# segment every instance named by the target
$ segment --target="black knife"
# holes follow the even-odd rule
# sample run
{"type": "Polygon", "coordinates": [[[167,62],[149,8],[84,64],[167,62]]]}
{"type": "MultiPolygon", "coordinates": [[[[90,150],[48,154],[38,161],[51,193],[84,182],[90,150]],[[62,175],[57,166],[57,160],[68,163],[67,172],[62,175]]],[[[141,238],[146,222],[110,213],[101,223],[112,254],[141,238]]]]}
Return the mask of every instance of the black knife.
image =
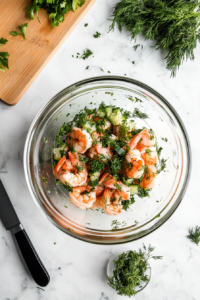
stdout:
{"type": "Polygon", "coordinates": [[[26,232],[21,224],[9,198],[3,185],[0,179],[0,217],[6,229],[11,231],[16,240],[23,257],[30,272],[33,278],[38,285],[43,287],[47,285],[50,281],[50,277],[35,250],[26,232]]]}

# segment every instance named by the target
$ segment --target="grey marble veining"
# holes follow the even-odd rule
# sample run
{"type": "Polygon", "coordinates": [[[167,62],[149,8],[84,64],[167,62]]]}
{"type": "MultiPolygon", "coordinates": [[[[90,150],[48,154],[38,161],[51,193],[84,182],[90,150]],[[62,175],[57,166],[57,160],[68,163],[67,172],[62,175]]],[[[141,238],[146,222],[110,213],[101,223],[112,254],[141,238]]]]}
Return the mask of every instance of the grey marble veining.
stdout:
{"type": "Polygon", "coordinates": [[[107,34],[110,23],[109,19],[117,0],[97,0],[97,2],[48,64],[16,106],[10,107],[0,102],[0,177],[4,184],[19,216],[41,258],[49,272],[52,280],[45,291],[38,289],[28,273],[20,258],[10,233],[6,231],[0,221],[0,300],[109,300],[128,299],[117,295],[106,283],[106,266],[110,256],[115,250],[136,249],[144,243],[156,246],[155,254],[164,256],[162,261],[151,261],[152,271],[152,278],[147,288],[134,298],[138,300],[198,300],[200,296],[200,266],[199,262],[200,248],[185,238],[189,226],[200,225],[199,177],[200,163],[199,156],[200,100],[200,90],[199,77],[200,63],[199,44],[195,51],[195,61],[189,61],[183,64],[175,79],[170,78],[170,73],[165,69],[164,54],[151,48],[152,41],[144,41],[141,36],[137,41],[131,41],[125,29],[121,34],[116,27],[114,32],[107,34]],[[113,75],[122,75],[142,81],[164,95],[179,113],[188,131],[191,143],[193,158],[193,168],[189,187],[181,204],[177,210],[167,222],[159,229],[143,239],[121,246],[100,246],[87,244],[74,239],[57,230],[39,211],[32,200],[25,182],[22,159],[24,143],[28,129],[33,119],[42,106],[48,102],[57,92],[76,81],[93,76],[106,75],[108,70],[113,75]],[[77,52],[82,53],[87,47],[94,52],[94,57],[85,60],[73,58],[77,52]],[[144,48],[134,51],[132,46],[137,43],[143,43],[144,48]],[[92,37],[98,30],[101,34],[101,38],[96,39],[92,37]],[[88,27],[84,27],[85,23],[89,23],[88,27]]]}

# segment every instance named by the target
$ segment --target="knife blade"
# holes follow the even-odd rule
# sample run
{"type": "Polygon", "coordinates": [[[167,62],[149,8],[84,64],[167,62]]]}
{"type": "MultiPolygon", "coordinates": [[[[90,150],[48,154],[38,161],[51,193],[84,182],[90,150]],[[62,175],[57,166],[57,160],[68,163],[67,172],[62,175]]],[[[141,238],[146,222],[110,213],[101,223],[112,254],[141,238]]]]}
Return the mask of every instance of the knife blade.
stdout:
{"type": "Polygon", "coordinates": [[[26,264],[33,278],[37,284],[41,286],[45,286],[49,283],[50,279],[49,275],[39,257],[31,242],[16,213],[11,202],[3,185],[0,179],[0,217],[6,229],[11,231],[17,243],[26,264]]]}
{"type": "Polygon", "coordinates": [[[0,182],[0,217],[6,229],[6,230],[10,230],[16,226],[20,224],[20,222],[16,213],[9,198],[3,185],[1,181],[0,182]]]}

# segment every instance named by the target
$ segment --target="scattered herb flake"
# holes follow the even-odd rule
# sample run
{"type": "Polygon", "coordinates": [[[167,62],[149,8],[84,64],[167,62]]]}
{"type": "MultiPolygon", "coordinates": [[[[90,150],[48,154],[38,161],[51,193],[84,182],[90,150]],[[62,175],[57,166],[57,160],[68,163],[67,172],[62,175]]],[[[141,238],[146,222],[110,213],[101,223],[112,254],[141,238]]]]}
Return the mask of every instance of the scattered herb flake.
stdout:
{"type": "Polygon", "coordinates": [[[96,34],[93,35],[94,38],[99,38],[101,35],[102,34],[96,31],[96,34]]]}
{"type": "Polygon", "coordinates": [[[46,291],[42,288],[37,286],[37,288],[43,291],[46,291]]]}
{"type": "Polygon", "coordinates": [[[90,50],[88,49],[85,51],[84,52],[80,57],[81,58],[84,60],[89,58],[89,56],[90,56],[94,53],[90,50]]]}
{"type": "Polygon", "coordinates": [[[47,179],[44,177],[42,177],[42,181],[45,183],[48,183],[47,179]]]}

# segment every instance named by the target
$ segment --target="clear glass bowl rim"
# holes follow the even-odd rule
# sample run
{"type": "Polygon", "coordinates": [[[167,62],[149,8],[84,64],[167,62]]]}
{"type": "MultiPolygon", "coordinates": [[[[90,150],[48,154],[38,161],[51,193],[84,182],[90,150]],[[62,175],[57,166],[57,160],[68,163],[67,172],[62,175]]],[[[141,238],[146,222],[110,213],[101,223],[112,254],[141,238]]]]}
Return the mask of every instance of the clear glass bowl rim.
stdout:
{"type": "Polygon", "coordinates": [[[191,148],[189,138],[185,127],[178,113],[168,101],[159,93],[155,90],[149,86],[141,82],[131,78],[120,76],[115,76],[103,76],[93,77],[82,80],[70,85],[62,90],[58,93],[50,100],[40,110],[33,120],[28,132],[27,135],[24,148],[24,154],[23,159],[25,176],[28,188],[34,201],[39,209],[46,218],[54,225],[62,231],[67,234],[77,239],[94,244],[109,245],[114,245],[126,243],[139,239],[149,234],[157,229],[167,221],[179,206],[184,196],[187,189],[190,178],[192,165],[192,161],[191,148]],[[71,231],[64,228],[52,219],[48,214],[40,202],[35,196],[33,191],[34,189],[33,185],[29,177],[28,170],[29,166],[28,151],[32,136],[32,132],[39,122],[40,118],[47,112],[49,108],[53,107],[63,96],[68,94],[72,92],[86,84],[102,82],[102,81],[111,82],[116,80],[122,82],[133,84],[146,90],[158,97],[160,101],[164,103],[176,119],[184,136],[187,148],[188,159],[187,174],[181,191],[176,201],[173,205],[168,213],[164,216],[155,224],[140,235],[136,237],[132,238],[131,237],[125,240],[121,239],[117,241],[112,242],[104,241],[95,241],[88,239],[84,239],[84,237],[74,233],[71,231]]]}

